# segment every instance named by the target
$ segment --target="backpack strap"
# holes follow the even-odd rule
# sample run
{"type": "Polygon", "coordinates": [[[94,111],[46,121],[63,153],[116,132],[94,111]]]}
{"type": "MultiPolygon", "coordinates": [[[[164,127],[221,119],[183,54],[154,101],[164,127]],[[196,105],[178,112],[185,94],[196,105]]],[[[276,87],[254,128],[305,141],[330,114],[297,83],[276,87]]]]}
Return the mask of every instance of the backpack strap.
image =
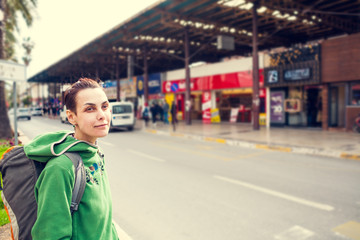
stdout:
{"type": "Polygon", "coordinates": [[[71,214],[78,210],[79,205],[85,189],[86,183],[85,169],[84,166],[81,156],[77,153],[71,152],[65,152],[64,154],[73,162],[75,169],[75,181],[74,188],[72,194],[71,206],[70,207],[71,214]]]}

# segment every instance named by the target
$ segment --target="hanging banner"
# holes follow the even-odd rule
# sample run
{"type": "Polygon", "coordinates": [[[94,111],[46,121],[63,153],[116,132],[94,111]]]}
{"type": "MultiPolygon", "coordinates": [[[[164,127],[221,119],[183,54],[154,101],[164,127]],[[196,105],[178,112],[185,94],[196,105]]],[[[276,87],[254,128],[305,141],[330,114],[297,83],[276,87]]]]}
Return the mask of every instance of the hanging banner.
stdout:
{"type": "Polygon", "coordinates": [[[203,123],[211,123],[211,92],[209,91],[204,91],[202,95],[202,117],[203,123]]]}

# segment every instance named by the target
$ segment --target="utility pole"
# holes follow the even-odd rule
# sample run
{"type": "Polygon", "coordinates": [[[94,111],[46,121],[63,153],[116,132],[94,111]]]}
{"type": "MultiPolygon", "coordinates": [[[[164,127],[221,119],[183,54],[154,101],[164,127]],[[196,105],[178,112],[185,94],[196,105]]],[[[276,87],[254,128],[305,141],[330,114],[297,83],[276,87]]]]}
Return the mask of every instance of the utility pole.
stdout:
{"type": "Polygon", "coordinates": [[[259,122],[259,107],[260,103],[259,92],[259,72],[258,51],[258,17],[257,15],[258,1],[253,2],[252,16],[253,14],[252,24],[253,29],[252,33],[253,37],[252,44],[253,49],[252,53],[253,63],[253,89],[252,100],[253,130],[258,130],[260,129],[259,122]]]}
{"type": "Polygon", "coordinates": [[[185,49],[185,79],[186,83],[185,100],[185,117],[186,123],[187,125],[191,125],[191,87],[189,62],[190,62],[189,51],[189,34],[188,29],[185,29],[185,37],[184,41],[185,49]]]}

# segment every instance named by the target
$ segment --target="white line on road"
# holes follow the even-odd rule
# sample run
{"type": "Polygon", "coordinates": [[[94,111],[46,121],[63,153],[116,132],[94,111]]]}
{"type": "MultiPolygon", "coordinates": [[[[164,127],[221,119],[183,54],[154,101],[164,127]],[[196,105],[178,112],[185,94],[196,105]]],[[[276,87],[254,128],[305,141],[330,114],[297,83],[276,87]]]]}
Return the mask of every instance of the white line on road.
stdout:
{"type": "Polygon", "coordinates": [[[114,220],[113,223],[116,229],[119,239],[124,240],[132,240],[132,238],[121,228],[120,227],[114,220]]]}
{"type": "Polygon", "coordinates": [[[148,155],[131,149],[128,149],[128,151],[139,156],[140,156],[153,160],[160,162],[166,162],[164,161],[166,160],[162,159],[148,155]]]}
{"type": "Polygon", "coordinates": [[[242,186],[248,188],[265,193],[271,195],[291,201],[301,204],[305,205],[322,210],[327,211],[332,211],[335,209],[332,206],[315,202],[300,198],[286,194],[268,189],[244,182],[237,180],[232,179],[216,175],[214,177],[220,180],[228,182],[242,186]]]}
{"type": "Polygon", "coordinates": [[[276,240],[290,240],[288,239],[295,240],[305,240],[315,235],[315,233],[311,231],[300,226],[299,226],[296,225],[291,228],[287,230],[280,234],[274,236],[276,240]]]}

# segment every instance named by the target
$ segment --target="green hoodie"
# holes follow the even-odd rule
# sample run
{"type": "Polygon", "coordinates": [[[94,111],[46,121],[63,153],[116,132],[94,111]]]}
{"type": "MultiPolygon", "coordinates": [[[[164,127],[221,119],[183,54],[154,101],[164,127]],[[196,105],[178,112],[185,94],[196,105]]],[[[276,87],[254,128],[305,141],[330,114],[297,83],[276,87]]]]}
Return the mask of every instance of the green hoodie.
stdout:
{"type": "Polygon", "coordinates": [[[84,240],[114,240],[118,238],[115,228],[112,222],[112,205],[110,189],[105,164],[98,146],[73,138],[68,131],[61,131],[44,134],[37,137],[31,142],[24,147],[25,153],[30,159],[48,163],[40,175],[35,187],[35,196],[38,206],[37,219],[32,230],[32,234],[33,240],[50,240],[61,239],[84,240]],[[73,162],[61,153],[66,151],[71,152],[78,152],[82,158],[85,166],[86,174],[86,188],[77,211],[71,217],[70,206],[75,177],[73,162]]]}

